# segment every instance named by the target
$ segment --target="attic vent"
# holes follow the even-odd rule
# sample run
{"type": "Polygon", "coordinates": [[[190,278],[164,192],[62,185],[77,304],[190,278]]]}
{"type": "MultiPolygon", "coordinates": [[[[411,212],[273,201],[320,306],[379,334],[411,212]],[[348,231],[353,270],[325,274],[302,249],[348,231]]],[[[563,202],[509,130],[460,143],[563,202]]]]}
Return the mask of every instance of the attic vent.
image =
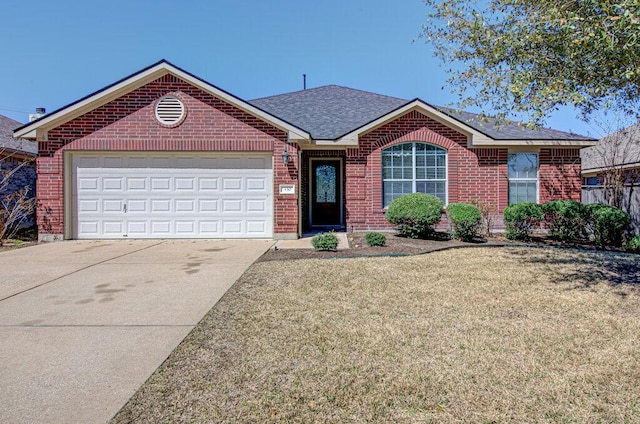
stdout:
{"type": "Polygon", "coordinates": [[[161,98],[156,102],[155,109],[155,115],[157,120],[163,125],[173,127],[181,124],[185,116],[185,108],[182,102],[177,98],[173,96],[166,96],[161,98]]]}

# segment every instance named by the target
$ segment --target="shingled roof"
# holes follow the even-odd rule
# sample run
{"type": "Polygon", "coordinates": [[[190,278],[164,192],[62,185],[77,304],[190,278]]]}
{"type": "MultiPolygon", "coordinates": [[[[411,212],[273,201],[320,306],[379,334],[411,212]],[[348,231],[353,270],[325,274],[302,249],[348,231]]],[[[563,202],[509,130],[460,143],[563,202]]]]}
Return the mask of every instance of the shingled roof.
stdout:
{"type": "Polygon", "coordinates": [[[459,121],[496,140],[596,140],[586,136],[542,127],[534,129],[528,127],[521,122],[510,121],[504,122],[499,122],[494,119],[480,116],[480,115],[464,111],[458,111],[443,107],[433,106],[444,113],[459,121]]]}
{"type": "Polygon", "coordinates": [[[310,133],[314,139],[324,139],[331,140],[336,139],[406,104],[407,100],[377,94],[336,85],[328,85],[320,87],[252,100],[250,103],[310,133]]]}
{"type": "MultiPolygon", "coordinates": [[[[310,133],[314,139],[335,140],[411,102],[407,100],[336,85],[327,85],[320,87],[252,100],[249,103],[310,133]]],[[[498,123],[490,119],[484,119],[479,115],[467,112],[460,112],[447,108],[430,105],[449,116],[496,140],[590,140],[588,137],[546,128],[531,129],[520,123],[514,122],[498,123]]]]}
{"type": "Polygon", "coordinates": [[[36,142],[18,139],[14,139],[12,135],[13,134],[13,130],[23,125],[19,122],[0,114],[0,153],[18,153],[33,156],[37,155],[38,151],[38,147],[36,142]]]}
{"type": "Polygon", "coordinates": [[[629,168],[640,167],[640,124],[635,124],[606,136],[601,139],[596,146],[586,148],[581,150],[582,168],[582,173],[596,172],[607,168],[614,167],[629,168]]]}

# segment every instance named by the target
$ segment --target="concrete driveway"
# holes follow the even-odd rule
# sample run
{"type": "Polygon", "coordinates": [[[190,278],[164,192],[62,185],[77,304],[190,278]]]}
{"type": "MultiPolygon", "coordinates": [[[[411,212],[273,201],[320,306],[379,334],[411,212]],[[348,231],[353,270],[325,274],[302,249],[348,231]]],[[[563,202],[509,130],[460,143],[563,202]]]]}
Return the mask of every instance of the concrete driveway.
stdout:
{"type": "Polygon", "coordinates": [[[42,245],[0,253],[0,416],[0,422],[15,423],[101,423],[111,418],[250,265],[274,243],[270,240],[209,240],[197,241],[128,240],[124,241],[69,241],[42,245]]]}

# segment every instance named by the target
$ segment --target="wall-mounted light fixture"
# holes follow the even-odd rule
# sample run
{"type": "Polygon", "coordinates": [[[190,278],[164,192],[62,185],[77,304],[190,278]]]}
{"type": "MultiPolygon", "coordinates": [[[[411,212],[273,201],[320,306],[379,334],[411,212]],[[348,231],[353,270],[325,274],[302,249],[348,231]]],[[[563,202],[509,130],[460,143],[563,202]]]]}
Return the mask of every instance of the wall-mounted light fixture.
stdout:
{"type": "Polygon", "coordinates": [[[282,154],[281,156],[283,164],[286,165],[288,164],[290,160],[290,156],[289,152],[285,149],[282,154]]]}

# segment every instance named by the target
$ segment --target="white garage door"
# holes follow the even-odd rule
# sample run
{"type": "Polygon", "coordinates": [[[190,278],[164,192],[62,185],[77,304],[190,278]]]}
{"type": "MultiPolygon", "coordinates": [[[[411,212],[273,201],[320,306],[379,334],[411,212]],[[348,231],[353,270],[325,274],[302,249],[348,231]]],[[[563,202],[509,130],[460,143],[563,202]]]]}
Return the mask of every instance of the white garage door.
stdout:
{"type": "Polygon", "coordinates": [[[273,193],[271,156],[255,154],[206,156],[195,153],[191,155],[173,155],[157,153],[150,155],[73,155],[73,208],[74,237],[79,239],[126,238],[250,238],[273,237],[273,193]]]}

